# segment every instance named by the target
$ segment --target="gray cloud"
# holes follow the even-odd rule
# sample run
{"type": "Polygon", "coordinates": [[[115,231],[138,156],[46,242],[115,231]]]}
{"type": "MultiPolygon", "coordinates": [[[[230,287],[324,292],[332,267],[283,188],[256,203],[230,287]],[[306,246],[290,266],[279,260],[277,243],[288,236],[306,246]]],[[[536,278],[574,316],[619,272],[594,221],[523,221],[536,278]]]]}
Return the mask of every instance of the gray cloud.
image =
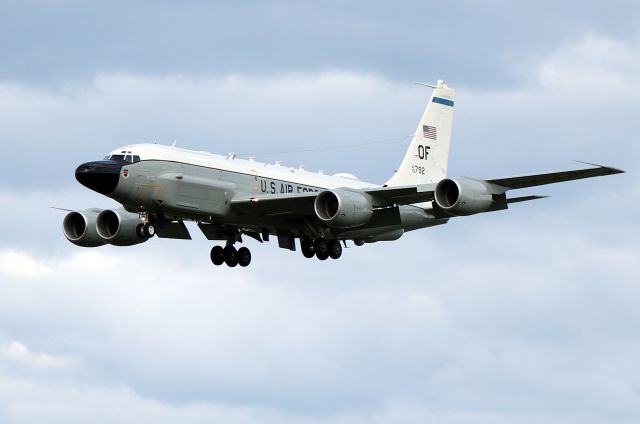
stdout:
{"type": "Polygon", "coordinates": [[[627,37],[636,32],[638,7],[624,0],[585,3],[543,1],[538,3],[495,1],[483,2],[481,6],[471,0],[444,5],[434,1],[407,1],[391,6],[384,2],[350,3],[331,1],[322,3],[281,1],[229,3],[196,1],[176,3],[165,1],[148,4],[117,1],[108,3],[68,1],[51,3],[32,0],[4,4],[0,28],[0,48],[9,59],[0,64],[0,79],[54,83],[74,79],[91,79],[97,72],[125,72],[160,75],[179,73],[198,76],[221,75],[240,72],[260,75],[292,70],[315,72],[329,69],[376,70],[404,79],[434,79],[444,74],[460,83],[488,86],[512,85],[517,81],[508,70],[508,64],[523,51],[542,53],[587,31],[600,31],[615,37],[627,37]]]}

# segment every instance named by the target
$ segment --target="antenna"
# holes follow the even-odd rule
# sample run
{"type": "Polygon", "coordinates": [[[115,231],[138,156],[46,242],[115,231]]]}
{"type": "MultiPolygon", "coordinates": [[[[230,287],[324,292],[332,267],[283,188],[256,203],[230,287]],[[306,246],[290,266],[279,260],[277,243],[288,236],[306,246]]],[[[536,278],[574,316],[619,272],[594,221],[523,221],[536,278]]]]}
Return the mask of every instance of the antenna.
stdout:
{"type": "Polygon", "coordinates": [[[73,210],[57,207],[53,206],[49,206],[49,208],[62,211],[70,212],[74,212],[73,210]]]}
{"type": "Polygon", "coordinates": [[[439,88],[445,88],[447,87],[443,80],[438,80],[436,85],[428,84],[429,83],[413,82],[417,85],[429,87],[434,89],[439,88]]]}
{"type": "Polygon", "coordinates": [[[174,140],[171,146],[172,147],[176,147],[176,145],[178,141],[179,140],[175,139],[174,140]]]}

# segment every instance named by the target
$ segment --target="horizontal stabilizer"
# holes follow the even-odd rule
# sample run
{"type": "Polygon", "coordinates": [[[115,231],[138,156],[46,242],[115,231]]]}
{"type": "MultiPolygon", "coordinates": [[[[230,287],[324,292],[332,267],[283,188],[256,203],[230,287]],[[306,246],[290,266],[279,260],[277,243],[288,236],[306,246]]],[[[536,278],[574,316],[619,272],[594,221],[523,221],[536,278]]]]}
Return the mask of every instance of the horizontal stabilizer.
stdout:
{"type": "Polygon", "coordinates": [[[547,196],[542,196],[532,195],[530,196],[524,196],[511,198],[507,199],[507,203],[509,204],[513,203],[517,203],[526,201],[542,199],[549,197],[547,196]]]}

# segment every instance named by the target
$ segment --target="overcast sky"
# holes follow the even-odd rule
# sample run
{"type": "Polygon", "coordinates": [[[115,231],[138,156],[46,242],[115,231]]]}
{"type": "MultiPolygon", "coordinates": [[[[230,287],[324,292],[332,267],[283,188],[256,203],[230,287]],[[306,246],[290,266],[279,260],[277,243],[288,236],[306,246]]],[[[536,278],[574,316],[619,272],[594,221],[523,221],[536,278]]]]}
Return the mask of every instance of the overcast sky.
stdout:
{"type": "Polygon", "coordinates": [[[0,139],[2,154],[0,245],[0,423],[390,423],[637,423],[640,419],[640,254],[638,212],[640,205],[638,119],[640,107],[640,5],[630,1],[556,2],[333,2],[174,2],[0,1],[0,139]],[[221,153],[230,152],[331,173],[347,171],[374,183],[383,183],[398,165],[431,91],[412,82],[442,79],[457,90],[449,174],[490,177],[579,167],[575,159],[625,168],[627,174],[525,190],[521,194],[550,194],[549,199],[515,205],[510,210],[452,220],[448,225],[406,234],[400,241],[347,248],[340,261],[306,260],[301,254],[248,240],[254,259],[249,269],[214,268],[208,260],[211,244],[191,225],[193,242],[153,239],[136,247],[83,249],[66,242],[60,227],[64,214],[47,208],[116,207],[113,202],[80,186],[73,177],[74,167],[127,143],[156,142],[221,153]]]}

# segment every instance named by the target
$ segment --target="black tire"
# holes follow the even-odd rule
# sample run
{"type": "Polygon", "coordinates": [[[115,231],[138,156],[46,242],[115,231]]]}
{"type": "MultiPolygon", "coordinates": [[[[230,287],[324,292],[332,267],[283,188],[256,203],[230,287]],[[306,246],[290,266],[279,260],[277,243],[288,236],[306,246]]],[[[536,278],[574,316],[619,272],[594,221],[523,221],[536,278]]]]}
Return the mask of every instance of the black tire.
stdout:
{"type": "Polygon", "coordinates": [[[329,244],[327,240],[323,238],[319,238],[315,240],[314,245],[315,250],[316,254],[320,253],[323,257],[325,253],[328,255],[329,251],[329,244]]]}
{"type": "Polygon", "coordinates": [[[211,250],[210,257],[213,264],[217,266],[222,265],[224,262],[224,249],[220,246],[214,246],[211,250]]]}
{"type": "Polygon", "coordinates": [[[242,247],[237,251],[238,263],[241,267],[245,267],[249,265],[251,261],[251,253],[249,249],[245,247],[242,247]]]}
{"type": "Polygon", "coordinates": [[[320,252],[322,251],[317,251],[316,253],[316,257],[320,260],[324,261],[325,260],[329,257],[329,253],[328,251],[320,252]]]}
{"type": "Polygon", "coordinates": [[[302,253],[306,258],[310,258],[314,257],[315,253],[315,248],[313,240],[307,239],[302,239],[301,242],[301,249],[302,253]]]}
{"type": "Polygon", "coordinates": [[[323,238],[320,238],[315,240],[314,244],[315,248],[316,257],[321,260],[326,260],[329,256],[329,244],[327,240],[323,238]]]}
{"type": "Polygon", "coordinates": [[[238,265],[238,252],[234,246],[232,245],[227,245],[224,249],[224,262],[230,267],[234,267],[238,265]]]}
{"type": "Polygon", "coordinates": [[[147,237],[144,231],[144,225],[145,224],[141,223],[136,226],[136,234],[140,239],[144,239],[147,238],[147,237]]]}
{"type": "Polygon", "coordinates": [[[155,227],[154,225],[150,223],[143,224],[142,231],[146,238],[152,238],[155,234],[155,227]]]}
{"type": "Polygon", "coordinates": [[[342,247],[339,240],[332,240],[329,244],[329,256],[333,259],[338,259],[341,257],[342,253],[342,247]]]}

